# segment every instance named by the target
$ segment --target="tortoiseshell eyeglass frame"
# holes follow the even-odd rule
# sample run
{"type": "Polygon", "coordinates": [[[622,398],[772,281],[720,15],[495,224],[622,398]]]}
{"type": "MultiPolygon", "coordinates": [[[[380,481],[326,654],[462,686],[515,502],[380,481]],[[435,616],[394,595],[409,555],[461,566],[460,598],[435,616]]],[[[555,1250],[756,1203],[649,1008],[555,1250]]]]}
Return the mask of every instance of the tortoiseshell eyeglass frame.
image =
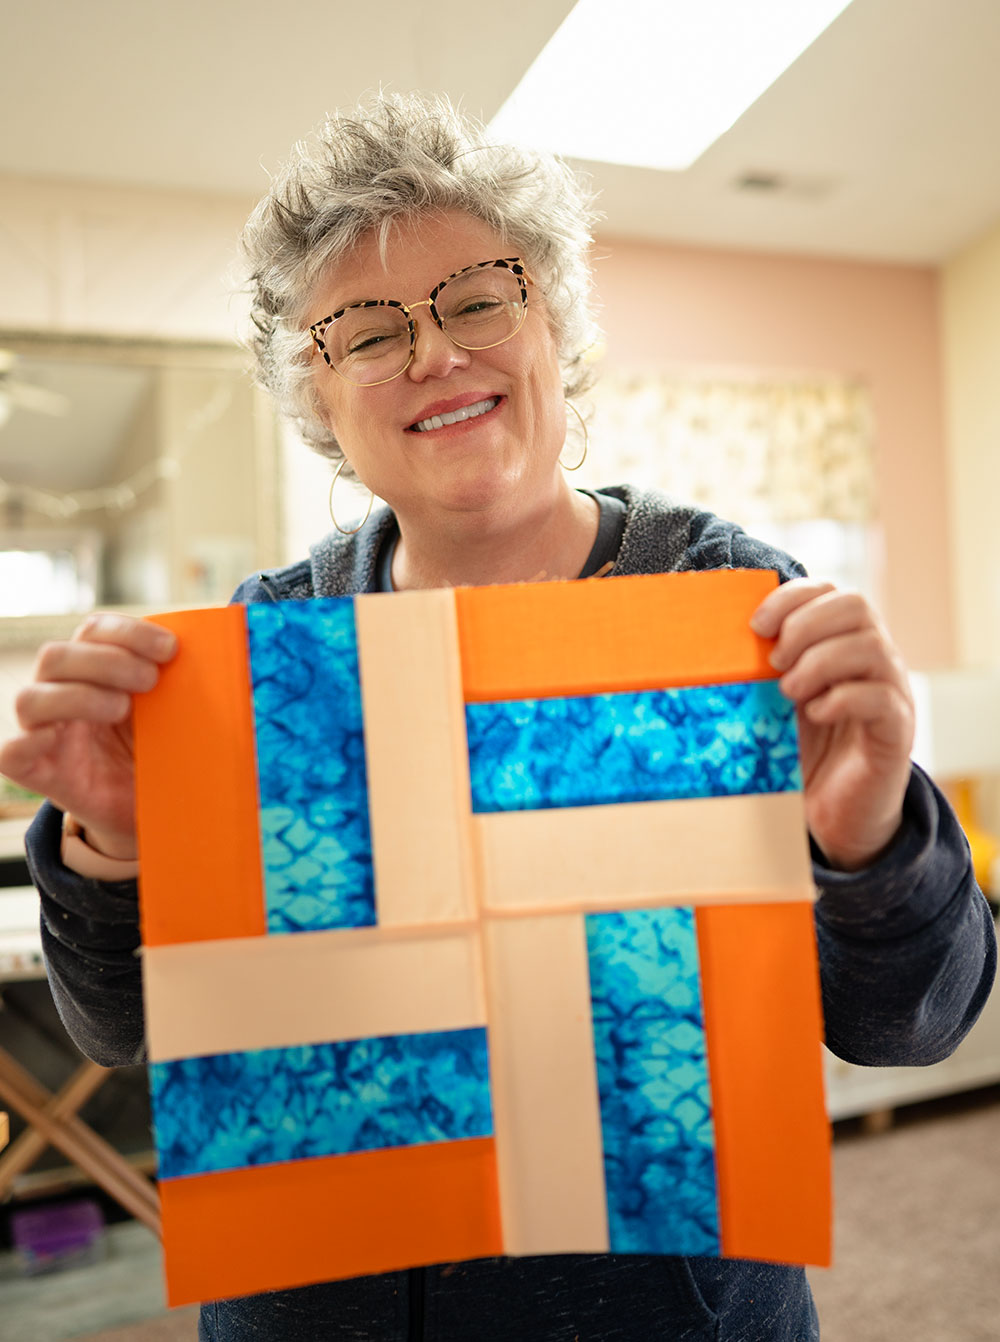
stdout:
{"type": "Polygon", "coordinates": [[[428,306],[431,317],[440,330],[460,348],[475,350],[494,348],[512,338],[520,329],[527,311],[527,285],[534,282],[524,269],[523,261],[517,257],[484,261],[461,269],[448,276],[437,284],[426,299],[408,305],[397,300],[367,300],[347,305],[308,327],[310,334],[324,360],[335,374],[352,385],[361,386],[381,385],[402,375],[412,362],[416,351],[416,328],[412,315],[413,310],[421,306],[428,306]],[[445,286],[461,276],[479,269],[503,268],[510,271],[517,279],[521,297],[521,307],[517,323],[512,331],[502,339],[483,346],[463,345],[446,331],[435,303],[445,286]],[[390,377],[367,383],[358,383],[347,377],[336,367],[329,355],[324,338],[330,325],[349,310],[389,306],[401,311],[406,318],[409,335],[409,353],[405,364],[390,377]]]}

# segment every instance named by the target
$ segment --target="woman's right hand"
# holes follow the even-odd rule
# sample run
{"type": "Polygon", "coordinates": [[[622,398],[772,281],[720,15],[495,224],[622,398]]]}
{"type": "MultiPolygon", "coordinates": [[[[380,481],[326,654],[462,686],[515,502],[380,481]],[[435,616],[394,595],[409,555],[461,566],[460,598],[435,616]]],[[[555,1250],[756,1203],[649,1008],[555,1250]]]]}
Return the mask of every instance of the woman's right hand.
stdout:
{"type": "Polygon", "coordinates": [[[22,734],[0,745],[0,771],[17,784],[44,795],[83,826],[90,846],[112,858],[130,859],[137,857],[131,715],[131,695],[152,689],[158,679],[160,666],[172,658],[176,650],[176,636],[152,623],[119,614],[99,613],[87,617],[68,641],[47,643],[39,651],[32,683],[19,693],[14,705],[22,734]]]}

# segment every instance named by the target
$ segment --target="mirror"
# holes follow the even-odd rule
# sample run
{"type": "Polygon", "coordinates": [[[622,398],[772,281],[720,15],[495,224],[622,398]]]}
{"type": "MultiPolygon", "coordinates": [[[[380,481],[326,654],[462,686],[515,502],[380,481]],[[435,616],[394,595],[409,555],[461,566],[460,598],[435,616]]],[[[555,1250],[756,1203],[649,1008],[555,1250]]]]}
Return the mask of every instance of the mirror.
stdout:
{"type": "Polygon", "coordinates": [[[225,603],[239,581],[255,568],[279,562],[281,522],[278,422],[270,400],[252,384],[246,353],[232,345],[86,338],[65,341],[0,331],[0,644],[33,643],[76,624],[79,614],[97,605],[147,609],[225,603]]]}

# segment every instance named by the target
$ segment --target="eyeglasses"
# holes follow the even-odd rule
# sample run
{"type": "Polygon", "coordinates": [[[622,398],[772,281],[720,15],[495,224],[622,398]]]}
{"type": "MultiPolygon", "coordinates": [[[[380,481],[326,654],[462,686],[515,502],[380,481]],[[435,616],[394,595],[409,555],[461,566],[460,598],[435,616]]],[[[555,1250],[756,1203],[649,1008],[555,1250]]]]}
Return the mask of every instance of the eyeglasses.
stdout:
{"type": "Polygon", "coordinates": [[[367,300],[346,306],[309,327],[311,336],[326,363],[343,379],[355,385],[379,385],[403,374],[413,360],[416,348],[416,330],[412,310],[427,305],[434,323],[459,347],[469,350],[490,349],[507,341],[521,328],[527,309],[527,285],[533,282],[517,257],[482,262],[462,269],[439,283],[425,300],[408,305],[395,300],[367,300]]]}

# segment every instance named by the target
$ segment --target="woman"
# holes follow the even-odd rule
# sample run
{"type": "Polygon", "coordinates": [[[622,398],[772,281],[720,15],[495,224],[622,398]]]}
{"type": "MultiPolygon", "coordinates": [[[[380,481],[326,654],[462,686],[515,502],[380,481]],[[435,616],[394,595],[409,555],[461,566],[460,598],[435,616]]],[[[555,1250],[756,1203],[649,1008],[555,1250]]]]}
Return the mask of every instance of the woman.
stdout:
{"type": "MultiPolygon", "coordinates": [[[[914,718],[904,670],[888,636],[865,601],[804,578],[800,567],[718,519],[627,486],[583,494],[569,488],[558,461],[567,435],[566,396],[582,387],[592,330],[587,303],[588,209],[575,180],[555,161],[495,147],[441,103],[382,99],[367,114],[332,119],[316,147],[301,150],[251,218],[247,229],[259,374],[312,445],[389,503],[359,530],[334,532],[299,565],[246,580],[235,599],[253,601],[451,585],[729,567],[774,567],[785,581],[756,611],[754,629],[777,640],[772,660],[799,712],[808,820],[820,899],[817,910],[828,1040],[848,1060],[867,1063],[931,1062],[947,1054],[970,1028],[990,988],[995,957],[992,927],[955,820],[931,783],[908,763],[914,718]]],[[[174,651],[173,637],[141,621],[96,614],[68,641],[41,650],[34,682],[17,700],[22,733],[0,751],[3,772],[52,798],[32,827],[28,848],[43,900],[43,933],[53,991],[67,1026],[85,1051],[106,1064],[134,1061],[142,1051],[129,712],[132,695],[150,689],[174,651]]],[[[800,1269],[712,1259],[573,1257],[466,1262],[209,1305],[201,1313],[204,1339],[483,1339],[801,1339],[819,1336],[808,1286],[800,1269]]]]}

